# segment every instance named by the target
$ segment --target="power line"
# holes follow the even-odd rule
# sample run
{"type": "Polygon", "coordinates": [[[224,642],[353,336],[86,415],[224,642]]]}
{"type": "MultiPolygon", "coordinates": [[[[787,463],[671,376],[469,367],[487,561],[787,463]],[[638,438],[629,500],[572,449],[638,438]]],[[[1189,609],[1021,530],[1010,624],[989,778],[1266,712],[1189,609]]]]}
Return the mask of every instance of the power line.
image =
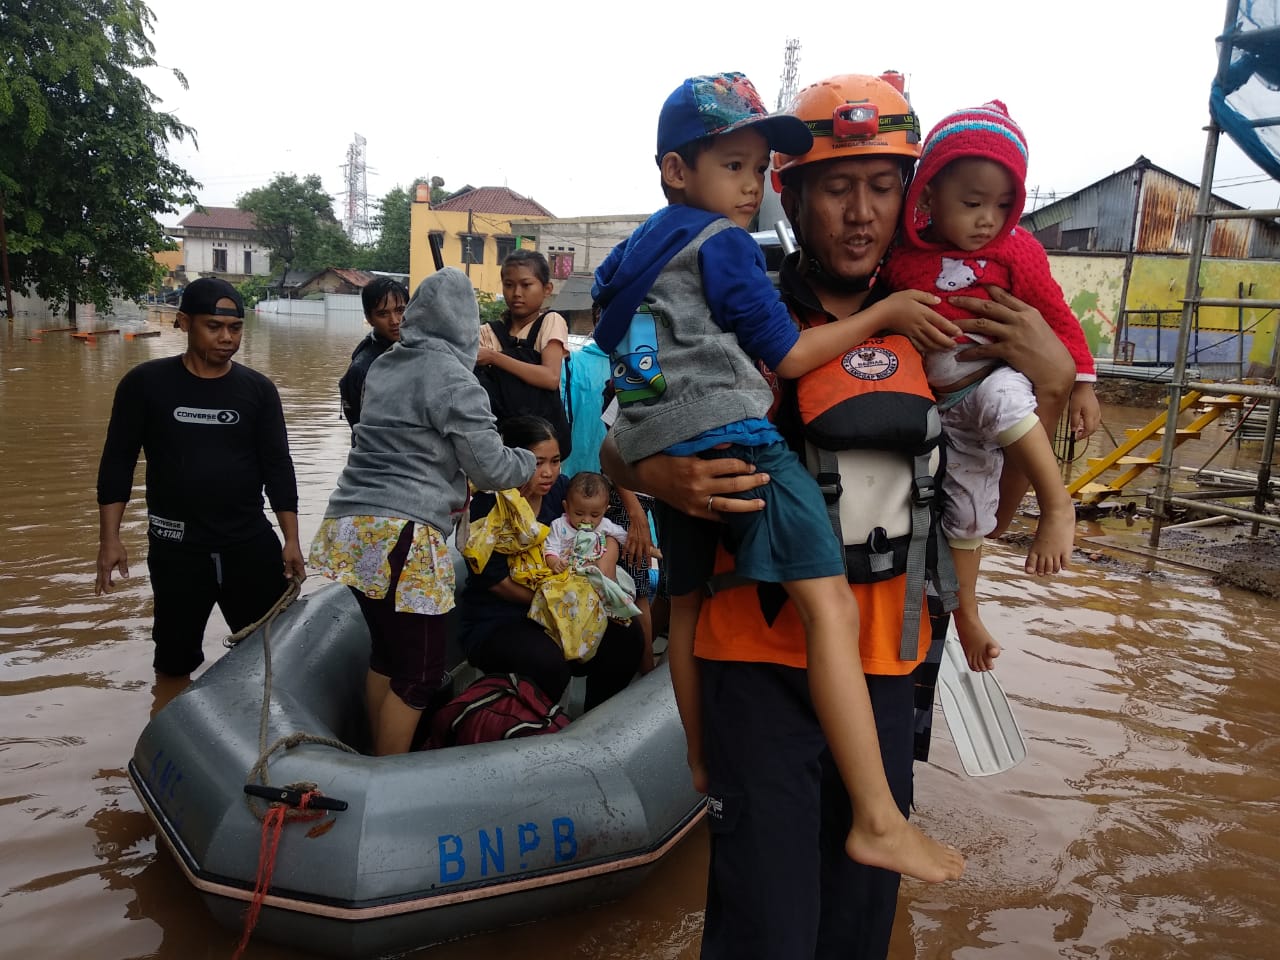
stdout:
{"type": "Polygon", "coordinates": [[[1214,181],[1214,189],[1222,189],[1261,183],[1270,182],[1274,179],[1266,175],[1243,175],[1241,176],[1224,178],[1214,181]]]}

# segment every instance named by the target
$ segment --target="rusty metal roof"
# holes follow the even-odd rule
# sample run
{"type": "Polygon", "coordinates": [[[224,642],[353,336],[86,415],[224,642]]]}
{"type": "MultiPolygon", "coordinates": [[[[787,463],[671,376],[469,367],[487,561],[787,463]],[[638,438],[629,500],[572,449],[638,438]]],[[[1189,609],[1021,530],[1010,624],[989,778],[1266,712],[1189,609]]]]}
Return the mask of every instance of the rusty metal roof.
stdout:
{"type": "MultiPolygon", "coordinates": [[[[1199,190],[1198,186],[1161,168],[1142,156],[1132,165],[1090,185],[1072,195],[1024,216],[1019,224],[1037,235],[1048,249],[1099,252],[1173,254],[1189,254],[1199,190]]],[[[1274,222],[1243,219],[1210,221],[1204,254],[1215,257],[1238,258],[1272,258],[1280,256],[1280,226],[1274,222]]],[[[1238,205],[1216,196],[1211,198],[1211,209],[1243,209],[1238,205]]]]}
{"type": "Polygon", "coordinates": [[[331,268],[333,272],[347,282],[356,287],[362,288],[370,283],[374,279],[374,275],[365,271],[351,268],[336,268],[331,268]]]}

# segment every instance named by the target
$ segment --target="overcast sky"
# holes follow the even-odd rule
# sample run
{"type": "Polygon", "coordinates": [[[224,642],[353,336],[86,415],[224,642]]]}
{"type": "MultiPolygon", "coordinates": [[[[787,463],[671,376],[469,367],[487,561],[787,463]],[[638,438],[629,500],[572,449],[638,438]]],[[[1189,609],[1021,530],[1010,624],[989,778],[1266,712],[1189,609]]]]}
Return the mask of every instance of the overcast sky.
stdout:
{"type": "MultiPolygon", "coordinates": [[[[447,187],[506,185],[563,217],[650,212],[663,203],[653,158],[656,116],[666,95],[687,75],[743,70],[772,109],[778,96],[787,37],[799,39],[799,85],[836,73],[902,70],[925,130],[946,112],[996,97],[1004,100],[1030,140],[1029,195],[1068,194],[1132,163],[1140,155],[1196,184],[1201,180],[1208,98],[1226,0],[1080,0],[1058,4],[1034,0],[829,2],[631,3],[483,0],[479,3],[327,2],[151,0],[157,62],[184,71],[191,87],[185,91],[162,69],[144,75],[167,109],[197,130],[199,145],[175,144],[170,151],[202,184],[203,204],[225,206],[279,173],[320,174],[342,217],[343,165],[355,133],[365,136],[370,202],[418,176],[443,176],[447,187]]],[[[1223,138],[1214,192],[1244,205],[1280,207],[1280,187],[1223,138]]]]}

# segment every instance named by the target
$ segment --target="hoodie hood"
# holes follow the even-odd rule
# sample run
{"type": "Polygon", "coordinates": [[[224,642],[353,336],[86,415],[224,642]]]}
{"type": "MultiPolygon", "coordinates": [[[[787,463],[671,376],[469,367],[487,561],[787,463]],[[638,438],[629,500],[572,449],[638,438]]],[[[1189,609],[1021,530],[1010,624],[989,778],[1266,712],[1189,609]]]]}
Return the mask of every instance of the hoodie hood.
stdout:
{"type": "Polygon", "coordinates": [[[406,308],[399,341],[371,363],[364,383],[362,408],[347,463],[329,500],[326,517],[372,516],[405,519],[430,525],[447,538],[467,501],[467,479],[485,491],[522,485],[533,473],[535,457],[527,451],[505,448],[496,429],[487,394],[473,373],[479,340],[478,306],[471,283],[462,271],[444,268],[422,281],[406,308]]]}
{"type": "Polygon", "coordinates": [[[465,274],[456,268],[445,268],[425,278],[419,285],[406,307],[400,330],[400,347],[407,349],[445,349],[452,353],[462,365],[468,368],[474,367],[479,346],[479,322],[478,305],[474,289],[465,274]]]}
{"type": "Polygon", "coordinates": [[[601,316],[594,332],[594,340],[607,354],[614,349],[627,331],[633,316],[667,263],[691,242],[711,223],[721,218],[719,214],[679,204],[672,204],[656,212],[626,240],[614,248],[596,271],[592,292],[593,299],[601,305],[601,316]]]}

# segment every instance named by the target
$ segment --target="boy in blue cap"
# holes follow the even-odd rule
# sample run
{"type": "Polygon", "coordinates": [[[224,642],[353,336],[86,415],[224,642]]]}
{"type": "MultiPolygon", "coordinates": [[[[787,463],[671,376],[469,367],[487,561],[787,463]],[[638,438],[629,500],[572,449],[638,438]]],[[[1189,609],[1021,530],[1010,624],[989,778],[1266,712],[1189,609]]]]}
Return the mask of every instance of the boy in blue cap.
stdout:
{"type": "MultiPolygon", "coordinates": [[[[656,453],[741,458],[772,481],[752,494],[768,502],[762,513],[724,513],[739,576],[783,585],[805,622],[812,695],[856,815],[845,849],[854,860],[931,881],[953,879],[964,870],[960,853],[921,834],[902,817],[886,782],[856,639],[858,610],[845,581],[843,557],[817,484],[766,417],[774,397],[756,362],[789,379],[799,377],[887,328],[906,335],[920,348],[937,349],[951,342],[938,328],[950,326],[930,308],[939,298],[919,291],[904,291],[847,318],[799,332],[768,278],[762,253],[746,230],[759,208],[772,148],[788,154],[807,153],[813,139],[803,121],[793,116],[768,114],[750,81],[739,72],[687,79],[669,96],[660,113],[656,157],[668,203],[609,255],[597,271],[593,295],[602,308],[594,339],[610,355],[619,410],[612,431],[620,455],[630,464],[656,453]]],[[[721,526],[664,508],[659,511],[659,532],[672,600],[668,656],[696,788],[706,791],[694,637],[702,590],[710,579],[721,526]]]]}

